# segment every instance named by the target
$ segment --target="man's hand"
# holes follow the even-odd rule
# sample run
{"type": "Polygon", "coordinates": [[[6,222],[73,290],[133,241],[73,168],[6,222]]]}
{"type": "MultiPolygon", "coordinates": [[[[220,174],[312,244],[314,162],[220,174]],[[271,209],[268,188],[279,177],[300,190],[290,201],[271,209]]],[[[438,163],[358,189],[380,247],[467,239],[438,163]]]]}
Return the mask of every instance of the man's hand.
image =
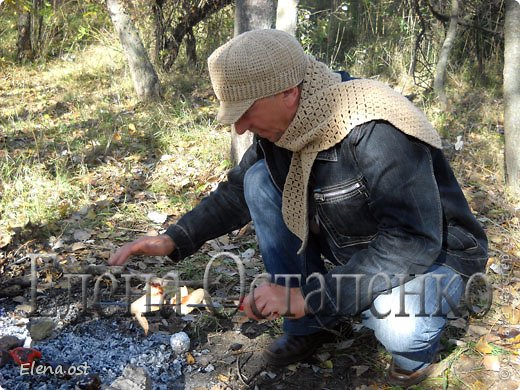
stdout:
{"type": "Polygon", "coordinates": [[[122,265],[127,261],[130,256],[135,255],[162,256],[166,256],[172,253],[175,248],[175,244],[171,238],[167,235],[163,234],[158,236],[145,236],[124,245],[116,251],[116,253],[111,256],[108,262],[109,265],[122,265]]]}
{"type": "Polygon", "coordinates": [[[250,318],[256,320],[265,319],[275,319],[281,316],[287,316],[288,318],[295,319],[305,316],[305,301],[300,288],[289,288],[275,284],[270,283],[266,283],[254,289],[245,299],[243,303],[244,312],[250,318]]]}

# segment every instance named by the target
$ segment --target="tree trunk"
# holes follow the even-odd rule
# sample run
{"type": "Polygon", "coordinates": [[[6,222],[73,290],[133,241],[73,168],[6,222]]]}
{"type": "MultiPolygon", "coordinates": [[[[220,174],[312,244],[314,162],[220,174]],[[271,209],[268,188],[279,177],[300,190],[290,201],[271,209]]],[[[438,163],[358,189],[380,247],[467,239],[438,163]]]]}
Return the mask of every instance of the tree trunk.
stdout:
{"type": "Polygon", "coordinates": [[[520,3],[516,0],[506,0],[504,34],[505,32],[504,63],[503,77],[504,87],[504,97],[505,111],[504,115],[505,137],[505,151],[506,183],[513,193],[520,195],[520,99],[520,3]]]}
{"type": "Polygon", "coordinates": [[[299,0],[278,0],[276,19],[276,29],[284,31],[294,36],[296,35],[298,6],[299,0]]]}
{"type": "Polygon", "coordinates": [[[276,0],[236,0],[236,6],[235,19],[234,34],[235,36],[247,31],[257,29],[269,29],[275,27],[276,19],[276,0]]]}
{"type": "Polygon", "coordinates": [[[459,4],[459,0],[452,0],[451,15],[448,29],[445,40],[439,54],[439,59],[437,64],[435,77],[434,80],[434,91],[438,98],[441,104],[441,106],[445,111],[448,107],[448,103],[445,88],[445,84],[446,70],[448,63],[449,54],[454,44],[456,37],[458,24],[459,4]]]}
{"type": "Polygon", "coordinates": [[[43,39],[43,19],[42,10],[44,6],[43,0],[33,0],[32,9],[32,45],[34,52],[39,55],[43,55],[43,48],[44,44],[43,39]]]}
{"type": "MultiPolygon", "coordinates": [[[[166,38],[162,49],[165,53],[165,57],[163,60],[163,69],[168,70],[172,67],[175,60],[177,58],[182,41],[188,32],[200,22],[226,6],[232,3],[232,0],[211,0],[213,1],[198,2],[197,6],[190,7],[186,11],[187,13],[180,18],[168,34],[168,38],[166,38]]],[[[171,25],[168,23],[164,23],[165,28],[171,25]]]]}
{"type": "Polygon", "coordinates": [[[31,40],[31,13],[20,13],[18,20],[18,30],[17,51],[16,56],[18,61],[28,60],[32,58],[33,52],[31,40]]]}
{"type": "Polygon", "coordinates": [[[122,0],[106,0],[106,4],[109,12],[110,17],[118,34],[124,51],[128,61],[131,75],[138,98],[142,101],[151,101],[160,99],[160,85],[158,77],[150,61],[147,53],[140,38],[137,30],[130,17],[125,10],[122,0]]]}
{"type": "Polygon", "coordinates": [[[163,16],[163,12],[164,0],[155,0],[152,4],[152,9],[154,16],[154,24],[153,28],[154,32],[154,46],[152,56],[155,65],[158,66],[161,64],[161,51],[164,46],[164,33],[163,16]]]}
{"type": "MultiPolygon", "coordinates": [[[[235,36],[244,32],[256,29],[267,29],[274,28],[276,17],[276,5],[275,0],[237,0],[236,3],[234,32],[235,36]]],[[[247,132],[241,136],[237,135],[233,127],[231,134],[231,160],[234,165],[239,163],[243,155],[252,143],[253,139],[253,133],[247,132]]]]}
{"type": "Polygon", "coordinates": [[[196,45],[196,39],[192,28],[190,28],[187,33],[186,35],[185,42],[186,53],[189,65],[195,66],[197,62],[196,45]]]}

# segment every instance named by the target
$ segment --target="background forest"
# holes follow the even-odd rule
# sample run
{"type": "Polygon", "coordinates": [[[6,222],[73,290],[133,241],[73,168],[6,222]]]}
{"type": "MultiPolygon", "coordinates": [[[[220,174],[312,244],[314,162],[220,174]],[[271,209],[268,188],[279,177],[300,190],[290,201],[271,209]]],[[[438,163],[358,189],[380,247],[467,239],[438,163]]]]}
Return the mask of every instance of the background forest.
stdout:
{"type": "MultiPolygon", "coordinates": [[[[230,152],[231,130],[215,122],[217,103],[211,89],[205,60],[211,52],[235,34],[251,28],[279,26],[295,34],[308,52],[337,70],[347,70],[352,76],[379,79],[408,97],[425,112],[443,138],[444,148],[474,213],[487,230],[490,240],[489,273],[497,287],[489,320],[479,326],[487,330],[464,342],[464,353],[474,359],[479,375],[486,371],[482,358],[488,356],[509,357],[502,367],[511,367],[510,375],[517,378],[518,365],[511,363],[520,351],[519,322],[520,198],[515,194],[518,141],[511,135],[508,148],[505,142],[504,92],[506,7],[520,22],[520,4],[513,0],[480,0],[280,1],[270,0],[156,0],[152,1],[0,0],[0,275],[1,297],[24,296],[23,281],[30,267],[29,254],[52,254],[51,263],[42,256],[40,277],[50,286],[61,282],[54,265],[103,264],[116,247],[142,234],[158,234],[215,188],[238,157],[230,152]],[[517,333],[497,334],[497,324],[512,327],[517,333]],[[498,339],[484,338],[493,333],[498,339]]],[[[177,265],[188,277],[202,274],[207,258],[198,265],[196,256],[177,265]]],[[[492,376],[462,378],[469,388],[487,388],[492,376]]],[[[135,263],[142,270],[161,266],[157,259],[141,259],[135,263]]],[[[511,80],[518,80],[518,67],[509,69],[511,80]]],[[[461,328],[472,324],[470,317],[461,328]]]]}

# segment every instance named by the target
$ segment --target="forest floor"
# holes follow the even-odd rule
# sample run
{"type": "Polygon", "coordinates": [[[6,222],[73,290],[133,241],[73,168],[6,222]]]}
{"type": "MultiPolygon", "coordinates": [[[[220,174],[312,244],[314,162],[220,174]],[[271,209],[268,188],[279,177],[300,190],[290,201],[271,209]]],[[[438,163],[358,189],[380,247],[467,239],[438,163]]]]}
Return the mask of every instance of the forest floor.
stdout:
{"type": "MultiPolygon", "coordinates": [[[[81,53],[31,67],[2,63],[0,85],[0,317],[15,319],[23,328],[28,318],[50,317],[60,324],[49,338],[57,337],[79,323],[104,318],[116,318],[123,328],[137,326],[134,317],[119,310],[101,310],[92,304],[97,279],[103,300],[116,283],[107,277],[96,279],[105,272],[108,256],[119,246],[144,234],[157,235],[223,181],[230,164],[226,157],[230,132],[213,121],[217,105],[206,80],[187,71],[163,77],[165,102],[147,105],[136,104],[121,53],[106,47],[92,47],[81,53]],[[82,315],[71,318],[59,314],[65,300],[84,305],[85,291],[88,296],[82,315]],[[83,288],[78,278],[78,274],[93,274],[83,288]],[[31,275],[37,275],[37,290],[31,289],[31,275]]],[[[431,104],[426,112],[442,133],[447,154],[475,215],[488,231],[490,260],[485,271],[493,291],[491,308],[483,316],[469,315],[450,321],[443,339],[442,361],[430,379],[416,389],[518,389],[520,381],[520,204],[503,189],[501,102],[492,92],[487,94],[466,85],[455,85],[452,111],[445,116],[431,104]],[[463,144],[455,147],[459,135],[463,144]]],[[[345,322],[337,342],[326,345],[307,361],[278,370],[265,366],[261,358],[261,349],[280,333],[280,321],[252,323],[231,308],[223,308],[217,317],[202,308],[180,318],[163,309],[148,317],[150,333],[185,331],[191,338],[190,351],[182,355],[184,389],[260,388],[386,389],[385,375],[390,359],[372,333],[359,326],[358,318],[345,322]]],[[[195,255],[176,263],[166,258],[135,257],[122,272],[133,275],[129,286],[133,299],[142,295],[145,283],[136,275],[147,273],[162,278],[170,271],[177,271],[181,279],[190,282],[190,290],[201,286],[206,266],[213,256],[225,250],[241,258],[248,282],[263,270],[253,231],[240,231],[209,242],[195,255]]],[[[239,284],[234,260],[222,258],[213,263],[211,294],[223,303],[231,296],[236,300],[239,284]]],[[[126,287],[120,278],[116,293],[122,303],[126,287]]],[[[15,369],[8,365],[1,370],[15,369]]]]}

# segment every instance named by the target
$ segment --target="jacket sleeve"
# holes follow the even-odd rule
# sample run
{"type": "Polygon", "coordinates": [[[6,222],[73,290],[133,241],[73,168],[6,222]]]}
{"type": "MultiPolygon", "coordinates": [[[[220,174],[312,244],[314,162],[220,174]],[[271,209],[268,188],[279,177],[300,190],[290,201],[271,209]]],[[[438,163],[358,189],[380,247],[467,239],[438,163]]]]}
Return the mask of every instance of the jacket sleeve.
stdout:
{"type": "Polygon", "coordinates": [[[239,165],[229,171],[227,181],[219,184],[216,190],[202,200],[196,207],[186,214],[174,225],[169,226],[165,234],[169,235],[175,243],[176,249],[168,256],[174,260],[179,260],[196,252],[205,242],[241,227],[248,223],[251,219],[247,205],[245,201],[243,187],[244,176],[247,171],[258,159],[255,142],[245,153],[239,165]]]}
{"type": "Polygon", "coordinates": [[[349,145],[360,171],[366,181],[369,192],[369,209],[377,222],[378,230],[375,238],[368,244],[367,248],[356,252],[345,265],[337,266],[324,276],[324,283],[315,278],[301,288],[307,299],[308,304],[315,313],[321,305],[320,313],[352,315],[368,308],[377,294],[399,285],[399,278],[394,275],[410,275],[424,273],[439,255],[442,243],[442,210],[439,192],[433,170],[433,166],[429,146],[409,137],[386,122],[373,122],[368,125],[356,127],[349,135],[345,146],[349,145]],[[323,292],[323,302],[320,294],[310,292],[320,290],[320,285],[323,292]],[[385,273],[389,278],[374,275],[385,273]]]}

